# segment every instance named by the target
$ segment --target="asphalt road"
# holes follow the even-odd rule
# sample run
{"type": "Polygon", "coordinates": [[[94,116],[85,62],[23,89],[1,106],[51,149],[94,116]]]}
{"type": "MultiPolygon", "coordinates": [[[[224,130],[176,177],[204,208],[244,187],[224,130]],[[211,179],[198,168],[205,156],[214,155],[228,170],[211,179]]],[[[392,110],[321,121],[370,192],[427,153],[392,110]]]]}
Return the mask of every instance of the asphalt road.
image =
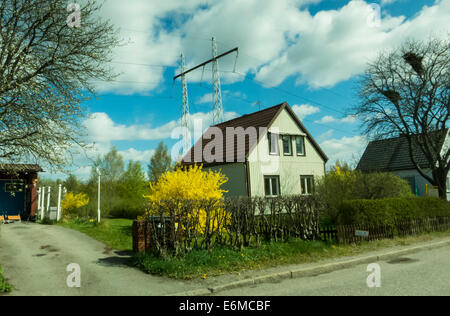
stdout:
{"type": "MultiPolygon", "coordinates": [[[[123,253],[109,249],[103,244],[79,232],[58,226],[41,225],[37,224],[14,223],[0,226],[0,263],[3,268],[5,277],[14,288],[10,295],[34,296],[39,295],[136,295],[164,295],[192,289],[192,285],[184,282],[148,275],[130,265],[129,253],[123,253]],[[67,266],[73,263],[79,264],[80,270],[80,287],[68,287],[67,282],[68,278],[75,270],[66,271],[67,266]]],[[[68,281],[76,281],[76,278],[70,277],[68,281]]]]}
{"type": "Polygon", "coordinates": [[[367,271],[368,265],[362,265],[317,276],[293,279],[286,279],[278,283],[268,283],[220,292],[216,295],[223,296],[239,296],[243,295],[250,296],[276,296],[280,295],[287,296],[314,296],[318,295],[329,296],[335,296],[339,295],[350,296],[362,295],[367,296],[430,296],[450,296],[450,246],[428,250],[386,261],[375,262],[380,266],[380,287],[368,287],[367,280],[374,270],[367,271]]]}

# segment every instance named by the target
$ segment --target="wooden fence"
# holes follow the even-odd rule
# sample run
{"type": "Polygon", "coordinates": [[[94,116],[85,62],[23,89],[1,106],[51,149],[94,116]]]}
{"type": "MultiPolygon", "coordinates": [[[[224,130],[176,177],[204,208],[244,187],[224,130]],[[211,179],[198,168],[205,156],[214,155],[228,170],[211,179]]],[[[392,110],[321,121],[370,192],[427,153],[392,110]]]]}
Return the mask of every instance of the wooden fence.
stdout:
{"type": "Polygon", "coordinates": [[[436,217],[432,218],[428,218],[409,220],[403,220],[397,221],[392,225],[345,225],[337,226],[335,230],[321,230],[322,239],[328,241],[334,240],[340,243],[357,243],[363,241],[371,241],[385,239],[391,239],[395,236],[401,237],[406,236],[432,232],[445,231],[450,229],[450,217],[436,217]],[[333,239],[334,235],[335,232],[335,239],[333,239]]]}

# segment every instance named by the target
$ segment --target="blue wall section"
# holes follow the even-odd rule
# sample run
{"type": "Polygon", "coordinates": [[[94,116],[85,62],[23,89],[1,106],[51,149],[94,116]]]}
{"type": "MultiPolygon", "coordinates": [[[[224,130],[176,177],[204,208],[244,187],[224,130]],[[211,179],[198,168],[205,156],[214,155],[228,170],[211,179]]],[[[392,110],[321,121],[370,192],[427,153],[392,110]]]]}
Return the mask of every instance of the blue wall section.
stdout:
{"type": "Polygon", "coordinates": [[[7,192],[5,186],[13,182],[13,181],[9,180],[0,180],[0,215],[23,215],[25,206],[25,188],[24,184],[21,184],[22,192],[15,192],[12,196],[11,192],[7,192]]]}

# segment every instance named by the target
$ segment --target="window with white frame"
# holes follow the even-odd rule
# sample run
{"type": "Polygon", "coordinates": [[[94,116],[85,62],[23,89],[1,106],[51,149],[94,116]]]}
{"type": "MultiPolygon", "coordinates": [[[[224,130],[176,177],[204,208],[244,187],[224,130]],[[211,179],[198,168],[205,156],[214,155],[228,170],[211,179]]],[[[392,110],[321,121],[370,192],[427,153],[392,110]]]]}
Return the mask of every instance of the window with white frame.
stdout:
{"type": "Polygon", "coordinates": [[[283,149],[283,154],[287,156],[291,156],[292,154],[292,145],[291,136],[287,135],[283,135],[282,137],[283,149]]]}
{"type": "Polygon", "coordinates": [[[305,154],[305,137],[303,136],[297,136],[295,137],[296,145],[296,152],[298,156],[304,156],[305,154]]]}
{"type": "Polygon", "coordinates": [[[306,175],[304,176],[300,176],[301,192],[302,195],[309,195],[314,193],[314,176],[310,175],[306,175]]]}
{"type": "Polygon", "coordinates": [[[278,134],[272,133],[268,133],[269,152],[269,154],[274,155],[278,155],[279,153],[278,134]]]}
{"type": "Polygon", "coordinates": [[[265,195],[268,196],[276,196],[280,195],[280,185],[279,176],[264,176],[265,195]]]}

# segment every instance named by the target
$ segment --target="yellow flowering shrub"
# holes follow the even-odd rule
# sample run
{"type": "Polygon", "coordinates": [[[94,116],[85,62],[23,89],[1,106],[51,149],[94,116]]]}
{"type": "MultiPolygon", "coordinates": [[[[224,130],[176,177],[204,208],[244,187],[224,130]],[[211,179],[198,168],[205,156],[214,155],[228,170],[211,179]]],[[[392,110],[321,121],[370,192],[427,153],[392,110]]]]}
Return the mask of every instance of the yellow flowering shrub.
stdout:
{"type": "Polygon", "coordinates": [[[64,200],[62,202],[62,208],[64,215],[68,215],[78,209],[88,204],[89,202],[89,198],[86,193],[85,195],[84,193],[75,194],[71,192],[68,192],[65,196],[64,200]]]}
{"type": "MultiPolygon", "coordinates": [[[[184,169],[179,168],[174,171],[167,172],[161,176],[155,184],[150,183],[151,195],[145,196],[153,207],[147,215],[159,215],[158,210],[162,209],[170,202],[172,211],[174,209],[173,203],[184,203],[181,201],[192,201],[195,205],[191,211],[186,214],[171,214],[174,215],[188,216],[189,220],[197,222],[196,230],[203,235],[208,227],[213,230],[222,229],[226,221],[220,221],[221,218],[229,218],[221,204],[221,200],[225,191],[221,187],[228,180],[224,174],[210,170],[206,171],[202,171],[202,166],[195,165],[184,169]],[[200,206],[202,202],[211,201],[216,201],[211,209],[209,226],[207,223],[207,213],[204,208],[200,206]],[[158,207],[157,211],[154,207],[158,207]]],[[[184,208],[180,205],[176,205],[175,209],[180,210],[184,208]]],[[[169,216],[166,211],[164,215],[169,216]]]]}

